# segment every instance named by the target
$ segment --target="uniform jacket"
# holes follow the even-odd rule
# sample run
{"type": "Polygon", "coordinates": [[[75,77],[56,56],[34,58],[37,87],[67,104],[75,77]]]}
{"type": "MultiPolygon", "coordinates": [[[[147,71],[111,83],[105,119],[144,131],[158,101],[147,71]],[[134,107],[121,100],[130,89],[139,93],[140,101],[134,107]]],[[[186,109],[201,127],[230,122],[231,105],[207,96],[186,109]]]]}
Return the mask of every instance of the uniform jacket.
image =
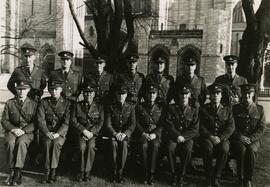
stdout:
{"type": "Polygon", "coordinates": [[[79,72],[75,70],[70,69],[69,71],[66,80],[63,71],[64,70],[60,68],[60,69],[55,70],[50,73],[52,74],[56,74],[60,76],[65,82],[64,83],[63,91],[62,92],[65,97],[70,100],[75,101],[76,101],[81,91],[82,78],[79,72]]]}
{"type": "Polygon", "coordinates": [[[236,74],[233,79],[230,79],[228,75],[226,74],[220,76],[215,79],[215,83],[219,83],[225,85],[228,93],[225,93],[229,96],[228,97],[234,98],[238,97],[239,99],[241,96],[241,90],[239,86],[243,84],[247,84],[247,80],[243,77],[236,74]]]}
{"type": "Polygon", "coordinates": [[[102,104],[105,103],[107,104],[111,93],[111,88],[114,81],[113,75],[107,72],[108,71],[103,71],[101,75],[95,74],[96,75],[92,75],[96,78],[98,85],[96,93],[96,97],[102,104]]]}
{"type": "Polygon", "coordinates": [[[112,136],[116,133],[121,132],[127,135],[127,136],[129,139],[136,126],[135,107],[132,105],[125,102],[122,107],[121,107],[119,103],[113,103],[112,105],[108,106],[107,111],[105,115],[105,124],[108,130],[110,135],[112,136]]]}
{"type": "Polygon", "coordinates": [[[45,72],[42,68],[38,66],[34,66],[34,67],[31,73],[30,72],[28,67],[26,66],[20,66],[16,68],[15,69],[10,78],[8,82],[7,87],[14,95],[16,94],[15,83],[18,77],[21,77],[27,80],[31,80],[32,82],[31,84],[32,88],[29,93],[29,96],[34,96],[36,95],[40,97],[43,95],[43,90],[45,89],[46,85],[46,77],[45,72]]]}
{"type": "Polygon", "coordinates": [[[233,108],[233,113],[235,121],[235,125],[236,129],[234,135],[233,134],[233,139],[239,140],[242,135],[246,136],[250,138],[252,142],[259,140],[261,136],[262,136],[265,129],[266,123],[265,119],[264,110],[262,106],[261,105],[257,105],[254,103],[250,104],[249,106],[245,106],[245,105],[241,103],[236,105],[233,108]]]}
{"type": "Polygon", "coordinates": [[[93,101],[91,105],[86,101],[85,102],[84,100],[77,103],[76,108],[73,114],[73,123],[72,123],[79,131],[81,134],[83,131],[84,130],[88,130],[92,132],[95,136],[98,136],[101,129],[103,125],[104,121],[104,113],[103,106],[93,101]]]}
{"type": "Polygon", "coordinates": [[[37,112],[38,126],[41,132],[45,135],[49,132],[56,132],[60,134],[60,135],[64,137],[67,133],[69,125],[70,117],[70,102],[62,97],[59,98],[56,104],[53,103],[53,98],[51,97],[47,97],[42,99],[39,105],[37,112]]]}
{"type": "Polygon", "coordinates": [[[13,129],[18,128],[22,129],[26,133],[32,133],[34,130],[34,122],[36,114],[37,104],[37,102],[27,97],[23,103],[22,106],[19,104],[19,100],[17,98],[13,98],[7,101],[5,105],[3,113],[1,122],[3,127],[5,131],[10,131],[13,129]]]}
{"type": "Polygon", "coordinates": [[[172,91],[173,92],[174,79],[173,78],[171,75],[161,74],[163,75],[157,74],[150,74],[146,76],[146,78],[145,82],[149,82],[147,81],[153,82],[160,85],[160,89],[158,93],[158,97],[157,99],[159,102],[168,103],[172,100],[173,95],[172,91]]]}
{"type": "Polygon", "coordinates": [[[165,126],[166,130],[168,133],[168,138],[173,140],[176,141],[178,136],[182,136],[187,140],[191,139],[198,134],[199,128],[199,127],[198,107],[194,106],[188,105],[182,109],[180,105],[176,104],[172,104],[168,106],[168,111],[166,112],[165,119],[165,126]]]}
{"type": "Polygon", "coordinates": [[[206,104],[205,104],[201,107],[199,117],[200,115],[200,135],[204,138],[208,138],[211,136],[217,136],[222,140],[226,140],[231,136],[234,131],[235,127],[235,124],[233,116],[231,107],[229,106],[224,106],[220,104],[216,112],[215,110],[212,103],[208,103],[206,104]]]}
{"type": "Polygon", "coordinates": [[[205,104],[204,103],[206,99],[207,91],[205,82],[204,78],[196,75],[193,75],[195,76],[191,79],[190,79],[185,76],[178,76],[175,82],[174,88],[175,86],[175,88],[180,87],[180,88],[184,87],[188,87],[191,89],[193,98],[201,104],[205,104]]]}
{"type": "Polygon", "coordinates": [[[161,137],[161,135],[163,127],[162,121],[163,111],[163,107],[157,104],[155,104],[152,106],[151,106],[145,102],[144,102],[136,106],[136,125],[139,135],[142,135],[142,133],[155,133],[160,139],[161,137]]]}
{"type": "Polygon", "coordinates": [[[120,74],[118,79],[123,80],[128,84],[129,91],[128,93],[127,102],[134,104],[138,103],[142,97],[142,92],[141,88],[143,83],[144,77],[144,75],[142,73],[136,72],[135,75],[130,75],[132,74],[127,72],[125,73],[120,74]]]}

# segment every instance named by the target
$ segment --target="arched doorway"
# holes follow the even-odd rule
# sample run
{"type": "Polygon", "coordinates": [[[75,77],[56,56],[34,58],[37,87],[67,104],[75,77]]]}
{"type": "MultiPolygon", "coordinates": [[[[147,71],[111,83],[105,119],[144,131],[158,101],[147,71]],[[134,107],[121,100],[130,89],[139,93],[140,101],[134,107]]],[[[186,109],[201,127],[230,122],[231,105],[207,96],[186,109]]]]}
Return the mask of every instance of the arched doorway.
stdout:
{"type": "Polygon", "coordinates": [[[148,74],[149,74],[153,72],[153,57],[158,54],[161,53],[165,54],[165,55],[167,58],[167,62],[168,62],[165,66],[165,73],[168,73],[169,71],[169,64],[170,56],[170,52],[169,48],[164,45],[160,44],[159,44],[155,46],[149,51],[148,68],[148,72],[147,70],[148,74]]]}
{"type": "Polygon", "coordinates": [[[55,56],[56,52],[55,48],[51,45],[47,43],[43,45],[40,50],[40,62],[42,62],[42,64],[40,64],[44,69],[47,75],[53,70],[54,70],[55,60],[55,56]]]}
{"type": "Polygon", "coordinates": [[[200,73],[200,66],[201,54],[201,50],[197,47],[193,45],[186,45],[177,52],[177,76],[182,75],[184,70],[184,66],[183,57],[188,56],[186,55],[191,56],[197,59],[198,65],[197,63],[197,67],[195,71],[195,72],[198,76],[200,73]]]}

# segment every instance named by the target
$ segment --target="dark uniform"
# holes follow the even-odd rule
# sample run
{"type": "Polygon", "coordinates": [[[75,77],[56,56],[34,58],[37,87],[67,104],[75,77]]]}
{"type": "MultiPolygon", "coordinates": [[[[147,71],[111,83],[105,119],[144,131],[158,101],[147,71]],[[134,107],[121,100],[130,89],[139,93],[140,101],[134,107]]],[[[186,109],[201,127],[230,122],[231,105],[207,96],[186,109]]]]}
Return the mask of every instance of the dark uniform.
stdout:
{"type": "MultiPolygon", "coordinates": [[[[136,70],[135,70],[134,74],[132,71],[128,70],[128,72],[123,73],[119,75],[118,81],[122,81],[129,85],[128,86],[129,90],[127,99],[125,100],[128,102],[132,104],[136,104],[141,102],[142,95],[142,91],[141,88],[143,83],[144,77],[144,75],[136,70]]],[[[138,55],[137,55],[132,54],[127,56],[127,63],[130,63],[137,62],[138,57],[139,59],[138,55]]]]}
{"type": "MultiPolygon", "coordinates": [[[[37,102],[27,97],[24,101],[19,98],[16,92],[16,97],[11,99],[6,102],[2,116],[1,123],[3,127],[4,131],[5,139],[5,145],[6,147],[8,164],[11,171],[10,175],[7,181],[7,185],[11,185],[11,184],[15,185],[21,182],[21,170],[24,166],[25,159],[27,154],[27,150],[30,144],[33,140],[34,123],[34,119],[36,112],[37,106],[37,102]],[[20,129],[25,133],[19,136],[18,136],[12,131],[16,129],[20,129]],[[13,173],[15,168],[15,174],[13,173]]],[[[30,82],[21,77],[22,79],[16,81],[15,89],[23,89],[30,88],[30,82]]]]}
{"type": "MultiPolygon", "coordinates": [[[[122,174],[125,164],[127,156],[128,150],[128,142],[136,126],[135,111],[135,107],[132,105],[125,102],[122,106],[120,102],[116,102],[107,107],[105,118],[105,124],[108,131],[111,143],[112,153],[111,151],[112,161],[113,176],[112,180],[116,180],[121,183],[122,181],[122,174]],[[126,135],[122,141],[117,140],[116,134],[122,133],[126,135]]],[[[127,94],[128,89],[126,85],[117,85],[116,88],[116,94],[127,94]]]]}
{"type": "MultiPolygon", "coordinates": [[[[173,178],[172,182],[174,186],[178,182],[180,186],[183,185],[183,178],[186,172],[186,167],[190,160],[193,146],[193,138],[198,134],[199,130],[198,105],[193,105],[187,104],[182,106],[176,98],[176,104],[172,104],[168,106],[168,111],[166,111],[165,124],[165,128],[168,133],[166,139],[167,139],[167,143],[168,157],[170,165],[173,178]],[[179,171],[176,171],[176,156],[180,156],[181,160],[181,166],[179,171]],[[184,142],[178,142],[178,137],[181,136],[185,138],[184,142]]],[[[183,87],[176,90],[177,94],[187,94],[191,92],[190,88],[183,87]]]]}
{"type": "MultiPolygon", "coordinates": [[[[70,102],[61,96],[57,101],[54,97],[50,96],[42,99],[37,111],[38,126],[41,132],[41,141],[44,147],[45,151],[45,169],[46,169],[44,182],[48,182],[50,183],[55,181],[56,179],[55,173],[58,166],[61,149],[65,141],[67,132],[69,127],[70,115],[70,102]],[[51,133],[53,134],[57,133],[60,135],[59,137],[52,139],[47,136],[51,133]]],[[[49,89],[52,89],[63,86],[63,80],[51,76],[48,85],[49,89]]]]}
{"type": "MultiPolygon", "coordinates": [[[[180,87],[180,88],[184,87],[188,87],[191,89],[192,95],[192,99],[193,99],[201,105],[205,103],[207,92],[205,81],[204,78],[199,76],[195,74],[193,78],[190,78],[188,75],[184,74],[185,75],[178,76],[176,79],[174,88],[180,87]]],[[[186,66],[196,65],[196,60],[193,58],[186,58],[184,63],[185,63],[186,66]]]]}
{"type": "MultiPolygon", "coordinates": [[[[212,163],[212,159],[215,153],[217,158],[215,171],[214,176],[214,182],[216,186],[218,182],[218,178],[221,178],[222,171],[226,162],[229,149],[229,143],[228,139],[232,134],[235,128],[234,118],[233,117],[231,107],[220,104],[216,109],[216,104],[211,102],[201,106],[199,115],[200,119],[200,141],[201,147],[203,154],[206,173],[206,177],[210,180],[211,178],[212,163]],[[214,144],[210,138],[216,135],[220,139],[220,143],[214,144]]],[[[218,92],[222,92],[221,86],[217,84],[211,84],[208,88],[211,93],[214,94],[218,92]]],[[[210,183],[213,181],[208,181],[210,183]]]]}
{"type": "MultiPolygon", "coordinates": [[[[223,85],[226,86],[227,90],[226,89],[227,93],[223,93],[229,98],[226,98],[225,102],[235,104],[239,103],[239,99],[241,98],[241,90],[239,86],[243,84],[247,84],[247,80],[243,77],[236,74],[235,75],[234,77],[231,77],[227,74],[225,74],[220,76],[215,79],[215,83],[218,83],[223,85]]],[[[228,55],[223,58],[226,64],[230,64],[237,63],[238,58],[237,57],[232,55],[228,55]]]]}
{"type": "MultiPolygon", "coordinates": [[[[64,80],[63,92],[62,93],[65,98],[73,102],[76,102],[81,90],[80,89],[82,83],[82,79],[81,75],[78,71],[71,69],[67,72],[64,71],[64,69],[60,68],[59,69],[52,71],[50,75],[53,76],[57,76],[62,77],[60,78],[64,80]]],[[[63,51],[57,54],[62,58],[60,59],[72,59],[74,54],[68,51],[63,51]]]]}
{"type": "MultiPolygon", "coordinates": [[[[152,74],[147,75],[145,79],[146,79],[145,82],[153,82],[159,85],[160,88],[158,94],[157,102],[165,104],[168,104],[172,99],[173,95],[172,90],[174,82],[174,80],[172,76],[170,75],[168,75],[163,72],[161,73],[155,72],[152,74]]],[[[154,58],[154,63],[166,63],[167,61],[165,57],[161,56],[156,56],[155,60],[154,58]]]]}
{"type": "Polygon", "coordinates": [[[137,105],[136,110],[136,122],[137,126],[136,126],[139,137],[138,138],[142,156],[144,173],[145,177],[144,183],[153,184],[154,174],[156,169],[156,165],[159,148],[160,147],[162,130],[163,129],[162,118],[163,107],[155,102],[151,103],[150,99],[145,95],[155,93],[157,94],[158,90],[158,85],[153,84],[149,84],[146,89],[146,93],[144,93],[145,98],[143,103],[137,105]],[[155,134],[153,135],[157,136],[153,139],[149,139],[151,134],[155,134]]]}
{"type": "MultiPolygon", "coordinates": [[[[23,77],[24,79],[31,80],[31,85],[32,87],[28,95],[33,99],[37,101],[38,101],[43,94],[43,90],[45,89],[46,85],[46,78],[45,71],[40,67],[36,65],[35,64],[31,73],[30,70],[28,66],[24,65],[23,65],[16,68],[15,69],[10,78],[8,82],[7,87],[13,94],[16,94],[16,88],[14,87],[14,83],[15,83],[18,77],[23,77]]],[[[36,51],[37,50],[30,45],[28,45],[21,49],[23,51],[25,56],[27,56],[34,55],[34,54],[36,51]]]]}
{"type": "MultiPolygon", "coordinates": [[[[233,113],[235,121],[236,130],[231,139],[232,145],[232,152],[237,154],[237,169],[239,178],[241,183],[243,182],[246,186],[250,187],[251,186],[252,177],[254,173],[255,164],[257,159],[257,153],[260,146],[260,139],[262,136],[265,129],[266,123],[265,119],[264,110],[262,106],[254,103],[246,104],[242,102],[237,104],[233,107],[233,113]],[[250,139],[250,143],[246,144],[240,140],[242,137],[246,137],[250,139]]],[[[242,93],[255,92],[255,89],[253,85],[242,85],[241,87],[242,93]]]]}
{"type": "MultiPolygon", "coordinates": [[[[86,81],[88,80],[86,79],[95,79],[98,85],[97,86],[95,100],[104,105],[111,103],[111,90],[114,80],[114,78],[112,74],[104,70],[100,75],[98,72],[96,72],[85,77],[86,81]]],[[[106,63],[107,58],[105,56],[101,56],[96,59],[95,60],[96,64],[105,63],[106,63]]]]}
{"type": "MultiPolygon", "coordinates": [[[[96,145],[96,140],[103,125],[104,119],[104,113],[103,106],[95,101],[89,103],[86,97],[84,100],[77,103],[75,111],[73,115],[73,124],[79,132],[79,137],[80,163],[80,172],[78,176],[78,180],[81,181],[83,180],[86,181],[90,180],[90,172],[92,168],[95,157],[96,145]],[[86,130],[90,132],[94,135],[89,139],[82,133],[86,130]]],[[[83,86],[83,90],[84,94],[88,94],[96,91],[97,85],[93,79],[92,81],[88,80],[88,82],[83,86]]]]}

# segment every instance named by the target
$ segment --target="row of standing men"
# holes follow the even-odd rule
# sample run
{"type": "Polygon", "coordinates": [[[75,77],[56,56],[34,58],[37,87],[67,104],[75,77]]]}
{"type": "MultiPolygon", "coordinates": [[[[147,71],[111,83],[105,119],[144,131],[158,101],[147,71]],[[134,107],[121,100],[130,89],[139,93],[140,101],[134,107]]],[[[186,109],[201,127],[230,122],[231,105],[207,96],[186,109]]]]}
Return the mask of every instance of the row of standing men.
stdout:
{"type": "Polygon", "coordinates": [[[247,84],[246,79],[236,74],[237,56],[224,56],[226,74],[216,78],[215,83],[206,88],[205,82],[203,78],[195,74],[197,60],[191,56],[184,57],[184,75],[177,77],[175,83],[172,76],[165,73],[165,65],[168,59],[164,54],[157,54],[154,58],[154,68],[153,73],[145,76],[137,71],[138,54],[130,54],[126,57],[127,65],[127,71],[116,76],[112,75],[104,70],[107,59],[102,55],[96,59],[97,73],[82,77],[79,73],[71,68],[73,56],[71,52],[65,51],[60,52],[62,68],[50,72],[48,83],[48,89],[51,96],[40,99],[47,84],[47,79],[43,70],[33,64],[35,57],[36,49],[31,46],[27,46],[21,49],[26,59],[25,64],[16,68],[12,74],[7,86],[16,97],[6,102],[1,123],[5,131],[6,146],[10,171],[10,175],[6,181],[8,185],[16,185],[21,182],[21,173],[29,144],[33,141],[35,123],[40,131],[40,137],[45,157],[45,179],[41,182],[55,182],[60,153],[66,139],[79,139],[80,169],[78,173],[78,181],[87,181],[91,179],[90,173],[95,155],[95,142],[100,133],[101,129],[105,129],[102,136],[109,139],[111,146],[111,159],[112,181],[123,182],[122,175],[128,151],[128,144],[132,134],[136,137],[141,149],[142,161],[144,174],[143,181],[149,184],[153,184],[157,156],[161,141],[165,141],[166,148],[172,174],[172,184],[183,186],[186,167],[190,160],[195,137],[199,135],[198,141],[202,150],[208,186],[220,186],[219,179],[227,159],[230,145],[236,149],[239,181],[242,186],[252,186],[252,179],[258,146],[260,146],[259,139],[264,131],[265,121],[262,107],[254,103],[255,86],[247,84]],[[175,155],[181,156],[181,166],[179,170],[175,167],[175,155]],[[214,153],[218,156],[214,172],[212,172],[212,160],[214,153]],[[83,93],[83,100],[77,102],[80,93],[83,93]],[[210,96],[210,102],[205,104],[208,93],[210,96]]]}

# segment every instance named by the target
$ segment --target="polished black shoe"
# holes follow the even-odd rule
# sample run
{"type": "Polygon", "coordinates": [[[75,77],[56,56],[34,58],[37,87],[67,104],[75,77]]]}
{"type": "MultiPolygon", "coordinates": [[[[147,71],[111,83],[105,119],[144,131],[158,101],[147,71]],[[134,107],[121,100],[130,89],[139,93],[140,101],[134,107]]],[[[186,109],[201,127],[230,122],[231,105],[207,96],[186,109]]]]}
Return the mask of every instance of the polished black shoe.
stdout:
{"type": "Polygon", "coordinates": [[[41,181],[42,184],[45,184],[49,182],[50,169],[46,169],[45,174],[44,172],[44,177],[41,181]]]}
{"type": "Polygon", "coordinates": [[[117,179],[116,173],[113,173],[110,177],[110,179],[109,179],[111,183],[116,183],[116,179],[117,179]]]}
{"type": "Polygon", "coordinates": [[[49,181],[47,182],[51,184],[56,182],[57,180],[56,173],[56,169],[54,168],[51,169],[49,180],[49,181]]]}
{"type": "Polygon", "coordinates": [[[178,187],[183,187],[185,183],[184,184],[183,176],[180,176],[178,179],[178,187]]]}
{"type": "Polygon", "coordinates": [[[7,178],[4,183],[5,185],[10,186],[12,185],[13,181],[14,173],[14,169],[11,169],[10,172],[9,176],[7,178]]]}
{"type": "Polygon", "coordinates": [[[208,187],[212,187],[212,181],[211,177],[208,177],[206,180],[206,186],[208,187]]]}
{"type": "Polygon", "coordinates": [[[91,181],[92,179],[90,173],[91,172],[85,172],[84,175],[84,181],[87,182],[91,181]]]}
{"type": "Polygon", "coordinates": [[[153,185],[154,183],[154,174],[150,174],[148,178],[148,180],[147,184],[149,185],[153,185]]]}
{"type": "Polygon", "coordinates": [[[218,179],[216,178],[214,178],[213,185],[215,187],[222,187],[221,184],[220,184],[218,179]]]}
{"type": "Polygon", "coordinates": [[[253,183],[251,182],[253,181],[248,180],[246,181],[245,182],[244,187],[254,187],[253,183]]]}
{"type": "Polygon", "coordinates": [[[146,184],[144,185],[148,184],[148,175],[146,174],[143,179],[143,184],[146,184]]]}
{"type": "Polygon", "coordinates": [[[77,180],[78,182],[82,182],[84,179],[84,172],[82,171],[83,172],[79,172],[77,175],[77,180]]]}
{"type": "Polygon", "coordinates": [[[21,183],[22,176],[21,172],[21,168],[15,168],[15,169],[12,185],[15,186],[22,184],[21,183]]]}
{"type": "Polygon", "coordinates": [[[122,175],[117,175],[117,179],[116,182],[120,184],[123,184],[124,180],[122,175]]]}
{"type": "Polygon", "coordinates": [[[172,178],[171,185],[174,186],[178,185],[177,184],[177,177],[174,173],[172,176],[172,178]]]}

